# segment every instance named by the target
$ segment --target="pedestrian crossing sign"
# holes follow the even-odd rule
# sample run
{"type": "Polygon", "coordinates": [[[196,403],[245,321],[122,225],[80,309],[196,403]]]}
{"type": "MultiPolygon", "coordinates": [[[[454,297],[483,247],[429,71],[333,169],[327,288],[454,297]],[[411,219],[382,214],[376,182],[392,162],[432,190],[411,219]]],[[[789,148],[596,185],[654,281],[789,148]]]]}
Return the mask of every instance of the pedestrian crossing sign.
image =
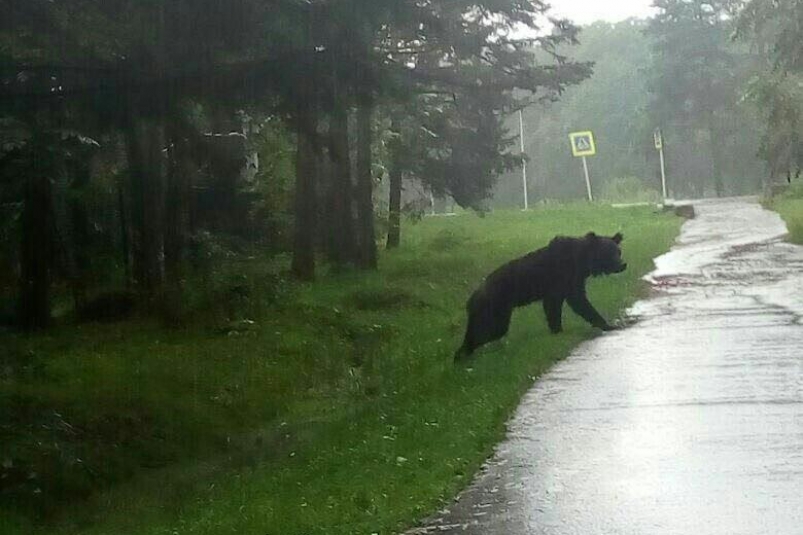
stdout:
{"type": "Polygon", "coordinates": [[[583,132],[579,132],[571,133],[569,137],[570,137],[573,155],[576,157],[581,157],[592,156],[596,154],[596,149],[593,134],[591,131],[585,131],[583,132]]]}

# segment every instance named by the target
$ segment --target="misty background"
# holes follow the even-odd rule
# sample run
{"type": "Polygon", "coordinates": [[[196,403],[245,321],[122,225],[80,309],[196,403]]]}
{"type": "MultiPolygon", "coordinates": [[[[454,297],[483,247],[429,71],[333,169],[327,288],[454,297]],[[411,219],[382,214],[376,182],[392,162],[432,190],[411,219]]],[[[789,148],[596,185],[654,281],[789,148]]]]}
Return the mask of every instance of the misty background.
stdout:
{"type": "MultiPolygon", "coordinates": [[[[736,195],[759,192],[769,173],[767,164],[759,157],[762,127],[760,115],[743,93],[752,76],[761,71],[761,58],[756,49],[734,40],[724,21],[722,28],[711,27],[695,34],[701,42],[686,41],[662,42],[662,28],[649,20],[632,18],[619,22],[597,22],[583,27],[579,44],[570,51],[575,59],[594,62],[594,75],[579,86],[568,88],[559,101],[526,107],[523,113],[530,199],[583,199],[585,187],[581,162],[570,154],[569,132],[591,130],[595,135],[597,155],[588,159],[595,192],[603,198],[615,199],[622,188],[644,187],[643,200],[656,200],[661,189],[659,157],[653,141],[654,128],[662,128],[669,195],[680,199],[717,194],[714,176],[720,176],[723,195],[736,195]],[[693,74],[684,77],[681,73],[685,63],[693,74]],[[708,59],[715,54],[721,57],[715,62],[708,59]],[[698,80],[707,87],[693,87],[698,80]],[[706,122],[701,115],[714,117],[706,122]]],[[[522,202],[521,171],[503,174],[494,194],[494,206],[519,206],[522,202]]],[[[520,133],[517,115],[506,122],[512,136],[520,133]]]]}

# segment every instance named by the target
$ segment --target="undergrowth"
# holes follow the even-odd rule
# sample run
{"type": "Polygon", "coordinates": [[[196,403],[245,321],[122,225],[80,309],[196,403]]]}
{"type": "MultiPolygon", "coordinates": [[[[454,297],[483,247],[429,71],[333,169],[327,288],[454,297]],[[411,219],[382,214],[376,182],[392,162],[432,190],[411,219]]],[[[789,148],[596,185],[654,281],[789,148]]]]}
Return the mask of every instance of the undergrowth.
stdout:
{"type": "Polygon", "coordinates": [[[788,190],[780,196],[771,199],[765,200],[764,204],[769,208],[778,212],[785,222],[789,232],[789,241],[798,244],[803,244],[803,183],[797,182],[788,190]]]}

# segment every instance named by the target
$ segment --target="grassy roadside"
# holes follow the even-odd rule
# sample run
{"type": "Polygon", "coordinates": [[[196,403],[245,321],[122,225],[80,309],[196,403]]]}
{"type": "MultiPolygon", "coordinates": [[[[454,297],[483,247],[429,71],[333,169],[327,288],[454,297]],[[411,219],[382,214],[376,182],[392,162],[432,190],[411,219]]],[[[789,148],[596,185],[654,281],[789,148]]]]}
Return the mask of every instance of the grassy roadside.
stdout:
{"type": "Polygon", "coordinates": [[[785,193],[777,198],[769,199],[764,202],[766,207],[779,213],[786,223],[789,231],[789,240],[794,243],[803,244],[803,185],[798,183],[785,193]]]}
{"type": "MultiPolygon", "coordinates": [[[[10,370],[0,380],[0,421],[6,459],[37,451],[26,462],[52,468],[25,485],[48,498],[48,517],[39,532],[69,534],[256,533],[274,535],[394,532],[435,509],[466,483],[502,435],[506,419],[534,378],[595,332],[567,311],[563,336],[549,336],[539,307],[518,311],[506,342],[482,352],[471,371],[452,367],[451,356],[463,332],[465,299],[481,278],[500,263],[546,243],[554,234],[625,232],[624,257],[631,267],[624,275],[592,281],[588,294],[604,315],[612,318],[640,294],[641,276],[652,268],[652,258],[670,247],[681,221],[648,208],[617,209],[579,205],[540,209],[529,213],[499,212],[482,219],[471,216],[432,218],[406,229],[402,250],[383,255],[380,273],[327,276],[314,285],[285,288],[271,305],[224,333],[200,327],[167,333],[147,323],[72,328],[29,339],[3,335],[0,344],[11,349],[10,370]],[[58,446],[39,451],[25,439],[58,446]]],[[[22,505],[12,504],[0,513],[2,533],[31,533],[34,529],[22,505]]],[[[20,504],[37,503],[21,490],[20,504]]],[[[257,261],[244,272],[260,273],[257,261]]]]}

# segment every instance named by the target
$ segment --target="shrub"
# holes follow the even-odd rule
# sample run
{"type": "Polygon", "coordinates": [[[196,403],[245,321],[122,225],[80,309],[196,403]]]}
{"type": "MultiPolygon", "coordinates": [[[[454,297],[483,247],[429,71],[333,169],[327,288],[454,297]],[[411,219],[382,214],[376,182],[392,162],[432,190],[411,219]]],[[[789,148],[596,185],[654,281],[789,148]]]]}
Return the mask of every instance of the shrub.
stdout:
{"type": "Polygon", "coordinates": [[[803,181],[797,181],[790,185],[788,189],[784,194],[784,198],[797,199],[803,199],[803,181]]]}
{"type": "Polygon", "coordinates": [[[631,176],[620,177],[609,180],[602,188],[601,199],[608,202],[628,203],[645,202],[660,202],[661,198],[659,191],[648,186],[639,178],[631,176]]]}

